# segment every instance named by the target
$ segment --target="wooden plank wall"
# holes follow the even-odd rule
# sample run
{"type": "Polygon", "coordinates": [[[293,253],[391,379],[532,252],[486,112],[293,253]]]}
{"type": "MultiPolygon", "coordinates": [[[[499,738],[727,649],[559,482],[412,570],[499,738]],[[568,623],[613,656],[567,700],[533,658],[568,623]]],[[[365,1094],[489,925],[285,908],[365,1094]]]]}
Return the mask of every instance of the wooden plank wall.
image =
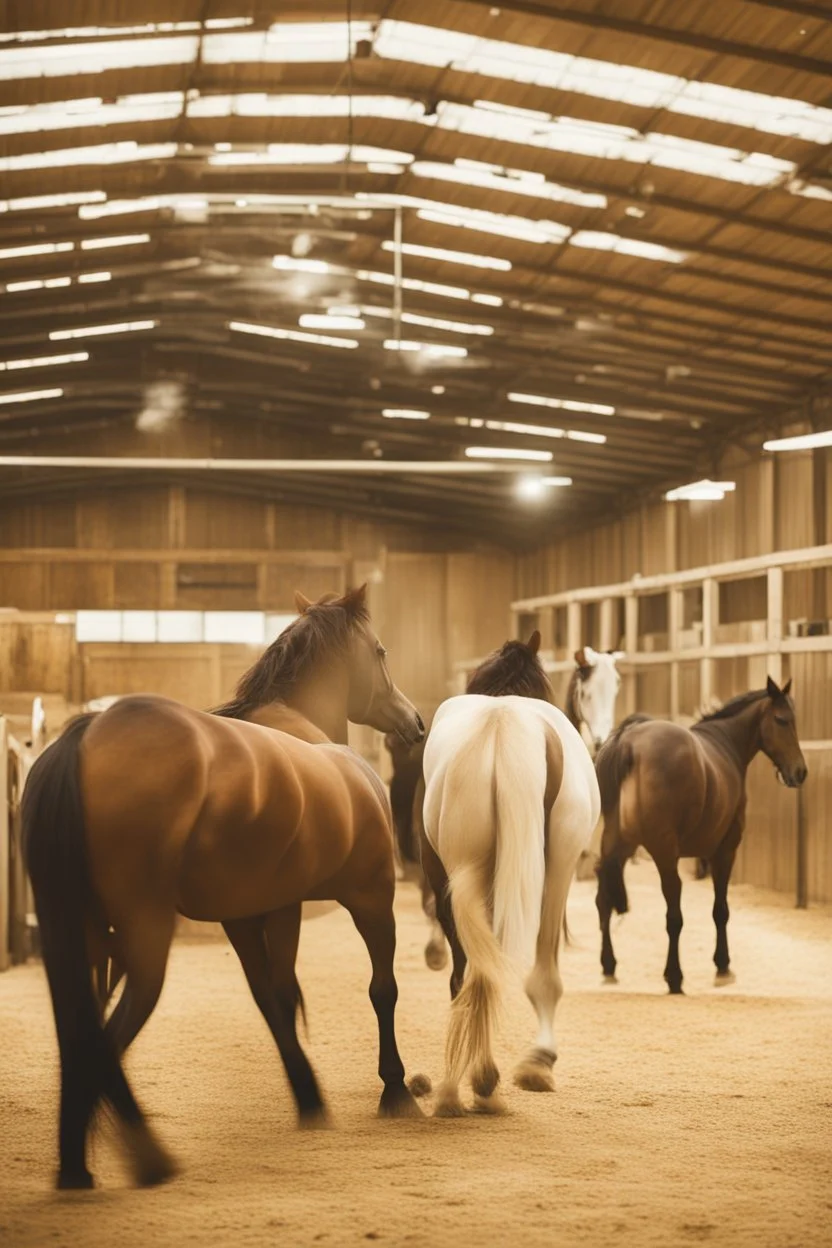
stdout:
{"type": "MultiPolygon", "coordinates": [[[[454,662],[501,645],[509,633],[508,605],[516,593],[514,556],[476,541],[464,544],[432,530],[357,520],[326,509],[282,505],[177,488],[108,492],[79,500],[0,504],[0,608],[52,613],[80,609],[195,609],[291,611],[296,587],[313,597],[369,579],[374,622],[388,650],[394,679],[427,716],[446,695],[454,662]]],[[[71,704],[112,693],[158,690],[197,706],[212,705],[226,696],[253,656],[249,649],[234,646],[76,645],[71,624],[4,619],[0,610],[0,691],[43,691],[64,696],[71,704]]]]}

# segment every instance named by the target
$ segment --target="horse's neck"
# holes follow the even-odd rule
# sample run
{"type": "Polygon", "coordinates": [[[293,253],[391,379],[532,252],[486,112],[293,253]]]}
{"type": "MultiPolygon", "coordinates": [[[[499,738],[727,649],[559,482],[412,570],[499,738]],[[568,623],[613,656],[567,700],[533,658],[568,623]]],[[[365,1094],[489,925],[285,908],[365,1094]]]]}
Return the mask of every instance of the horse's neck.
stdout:
{"type": "Polygon", "coordinates": [[[314,744],[327,743],[331,738],[298,710],[282,702],[274,702],[257,708],[249,713],[246,717],[250,722],[281,731],[306,742],[314,744]]]}
{"type": "Polygon", "coordinates": [[[285,704],[301,715],[332,742],[339,744],[348,744],[348,703],[349,683],[346,667],[339,666],[322,671],[310,673],[285,698],[285,704]]]}
{"type": "Polygon", "coordinates": [[[702,726],[707,736],[722,743],[729,751],[744,772],[761,748],[760,719],[762,708],[761,704],[752,703],[748,708],[735,716],[706,722],[702,726]]]}

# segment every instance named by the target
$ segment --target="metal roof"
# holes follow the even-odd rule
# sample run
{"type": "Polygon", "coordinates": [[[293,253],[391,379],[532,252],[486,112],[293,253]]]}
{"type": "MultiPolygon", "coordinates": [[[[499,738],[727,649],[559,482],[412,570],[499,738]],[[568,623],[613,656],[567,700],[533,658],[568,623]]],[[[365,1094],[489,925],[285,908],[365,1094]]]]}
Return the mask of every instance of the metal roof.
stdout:
{"type": "MultiPolygon", "coordinates": [[[[832,23],[826,6],[765,0],[531,3],[343,3],[321,0],[292,5],[225,0],[28,0],[0,37],[0,318],[3,363],[74,354],[89,357],[13,370],[0,379],[0,454],[60,450],[68,431],[92,453],[109,426],[130,430],[160,383],[187,423],[268,427],[292,453],[349,458],[454,459],[470,445],[551,452],[551,461],[517,466],[573,478],[541,506],[518,506],[511,478],[315,477],[293,484],[257,473],[226,488],[293,497],[523,541],[626,505],[628,499],[711,472],[732,442],[754,447],[787,421],[829,422],[832,182],[832,23]],[[394,286],[396,217],[404,243],[400,305],[394,286]],[[364,321],[364,328],[328,331],[332,310],[364,321]],[[76,338],[77,330],[128,323],[146,328],[76,338]],[[343,350],[305,337],[311,333],[358,342],[343,350]],[[385,418],[390,409],[430,412],[426,420],[385,418]],[[44,398],[4,403],[7,394],[42,392],[44,398]],[[323,328],[298,324],[309,313],[326,316],[323,328]],[[421,350],[390,349],[398,339],[424,344],[421,350]]],[[[86,489],[90,476],[1,469],[4,492],[86,489]]]]}

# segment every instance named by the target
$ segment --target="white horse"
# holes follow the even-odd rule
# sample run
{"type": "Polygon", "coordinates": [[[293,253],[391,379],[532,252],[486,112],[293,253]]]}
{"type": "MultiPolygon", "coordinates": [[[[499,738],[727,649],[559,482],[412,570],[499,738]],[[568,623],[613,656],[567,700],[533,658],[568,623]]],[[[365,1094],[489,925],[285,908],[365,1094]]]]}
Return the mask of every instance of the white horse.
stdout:
{"type": "Polygon", "coordinates": [[[553,1090],[552,1070],[557,1054],[553,1019],[563,988],[557,960],[568,892],[580,854],[587,849],[600,812],[600,799],[592,760],[576,729],[553,703],[552,689],[537,656],[541,636],[536,631],[528,643],[510,642],[484,663],[469,681],[469,693],[446,700],[436,712],[424,755],[426,868],[436,893],[438,912],[453,952],[452,1002],[446,1049],[446,1071],[435,1112],[442,1117],[463,1114],[458,1083],[469,1070],[478,1108],[496,1113],[503,1105],[496,1091],[500,1075],[492,1055],[492,1031],[506,958],[531,969],[524,987],[540,1021],[535,1047],[515,1071],[515,1082],[528,1090],[553,1090]]]}
{"type": "Polygon", "coordinates": [[[600,652],[587,645],[576,651],[574,655],[576,666],[569,683],[566,700],[566,714],[579,732],[593,757],[611,734],[615,725],[615,706],[622,679],[617,669],[617,661],[624,657],[624,651],[600,652]]]}

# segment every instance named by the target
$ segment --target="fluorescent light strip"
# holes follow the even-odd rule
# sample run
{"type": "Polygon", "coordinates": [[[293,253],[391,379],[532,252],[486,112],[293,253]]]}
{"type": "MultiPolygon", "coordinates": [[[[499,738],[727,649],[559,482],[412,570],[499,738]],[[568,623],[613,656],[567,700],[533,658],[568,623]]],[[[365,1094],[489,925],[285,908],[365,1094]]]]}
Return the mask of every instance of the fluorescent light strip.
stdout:
{"type": "Polygon", "coordinates": [[[389,419],[426,420],[430,418],[430,412],[420,409],[392,408],[384,408],[382,411],[382,416],[389,419]]]}
{"type": "Polygon", "coordinates": [[[445,344],[438,344],[402,339],[384,339],[383,345],[386,350],[410,353],[420,352],[427,357],[438,358],[466,358],[468,353],[466,348],[445,344]]]}
{"type": "Polygon", "coordinates": [[[302,314],[299,318],[299,324],[302,328],[313,329],[346,330],[361,330],[365,328],[365,321],[359,317],[344,315],[327,314],[323,315],[311,314],[302,314]]]}
{"type": "MultiPolygon", "coordinates": [[[[391,287],[396,283],[393,274],[363,269],[353,269],[347,266],[332,265],[325,261],[292,257],[288,255],[275,255],[272,262],[274,268],[280,271],[312,273],[318,275],[331,275],[356,278],[358,280],[391,287]]],[[[501,297],[482,293],[475,293],[460,287],[408,278],[402,278],[402,288],[408,290],[461,300],[466,300],[490,306],[502,306],[503,301],[501,297]]]]}
{"type": "Polygon", "coordinates": [[[55,341],[141,331],[155,328],[158,324],[158,320],[138,320],[128,322],[105,324],[71,329],[51,331],[48,336],[50,340],[55,341]]]}
{"type": "MultiPolygon", "coordinates": [[[[414,244],[404,243],[401,247],[402,254],[473,267],[503,271],[510,271],[512,267],[511,263],[505,259],[477,254],[457,251],[414,244]]],[[[390,240],[385,240],[382,244],[382,250],[389,252],[396,252],[396,244],[390,240]]]]}
{"type": "Polygon", "coordinates": [[[567,400],[515,392],[510,392],[506,395],[509,401],[566,410],[594,413],[601,415],[614,415],[616,410],[613,406],[573,400],[567,400]]]}
{"type": "Polygon", "coordinates": [[[681,263],[688,259],[690,253],[672,249],[646,241],[620,237],[614,234],[595,231],[582,230],[572,234],[568,241],[570,245],[586,248],[608,251],[671,263],[681,263]]]}
{"type": "Polygon", "coordinates": [[[526,460],[541,462],[551,462],[553,457],[552,451],[526,450],[515,448],[494,448],[478,446],[465,447],[465,456],[471,459],[490,459],[515,460],[521,461],[526,460]]]}
{"type": "MultiPolygon", "coordinates": [[[[22,293],[36,290],[69,287],[73,282],[73,278],[68,275],[43,279],[31,279],[7,283],[4,288],[6,293],[22,293]]],[[[74,280],[81,284],[103,282],[111,280],[112,275],[108,272],[96,272],[92,273],[79,274],[74,280]]]]}
{"type": "Polygon", "coordinates": [[[151,235],[147,233],[136,233],[138,234],[95,238],[82,240],[80,246],[82,250],[97,250],[107,248],[145,244],[151,241],[151,235]]]}
{"type": "MultiPolygon", "coordinates": [[[[400,319],[405,324],[437,329],[444,331],[477,336],[490,336],[494,334],[494,327],[489,325],[455,321],[442,318],[438,318],[403,312],[400,319]]],[[[357,311],[363,316],[374,318],[393,319],[395,314],[392,308],[372,305],[362,305],[357,311]]]]}
{"type": "Polygon", "coordinates": [[[11,404],[43,400],[61,397],[64,393],[63,389],[56,388],[32,391],[11,393],[0,393],[0,404],[11,404]]]}
{"type": "Polygon", "coordinates": [[[88,352],[74,352],[60,355],[37,357],[0,362],[0,371],[11,371],[31,368],[53,366],[77,362],[86,362],[90,358],[88,352]]]}
{"type": "Polygon", "coordinates": [[[0,249],[0,259],[11,259],[68,252],[74,250],[74,242],[60,242],[58,243],[46,243],[22,245],[0,249]]]}
{"type": "Polygon", "coordinates": [[[563,242],[571,232],[569,227],[554,222],[530,221],[523,218],[460,208],[454,212],[431,208],[422,208],[417,211],[418,218],[437,224],[458,228],[464,228],[527,242],[542,244],[563,242]]]}
{"type": "Polygon", "coordinates": [[[340,348],[355,349],[360,345],[357,340],[346,338],[338,338],[280,328],[242,322],[230,321],[227,327],[233,331],[272,338],[340,348]]]}
{"type": "Polygon", "coordinates": [[[80,274],[76,279],[79,284],[89,284],[106,282],[112,280],[112,273],[105,271],[80,274]]]}
{"type": "Polygon", "coordinates": [[[605,435],[580,431],[570,430],[553,427],[546,427],[514,422],[508,422],[492,420],[485,420],[485,427],[491,430],[515,433],[527,436],[536,436],[556,438],[563,438],[597,444],[604,444],[607,440],[605,435]]]}
{"type": "Polygon", "coordinates": [[[328,144],[275,143],[269,145],[265,151],[248,151],[214,152],[208,158],[208,165],[219,167],[273,165],[297,166],[338,164],[345,163],[366,164],[376,162],[384,162],[401,166],[410,164],[414,159],[414,154],[364,145],[328,144]]]}
{"type": "Polygon", "coordinates": [[[106,202],[106,193],[102,191],[88,192],[61,193],[23,197],[0,201],[0,212],[13,211],[35,211],[55,207],[66,207],[106,202]]]}
{"type": "Polygon", "coordinates": [[[832,446],[832,430],[828,430],[768,440],[763,443],[763,449],[772,452],[779,452],[796,451],[821,448],[832,446]]]}
{"type": "Polygon", "coordinates": [[[708,479],[704,479],[667,491],[664,496],[667,501],[721,501],[727,492],[733,492],[736,488],[735,482],[731,481],[714,482],[708,479]]]}

